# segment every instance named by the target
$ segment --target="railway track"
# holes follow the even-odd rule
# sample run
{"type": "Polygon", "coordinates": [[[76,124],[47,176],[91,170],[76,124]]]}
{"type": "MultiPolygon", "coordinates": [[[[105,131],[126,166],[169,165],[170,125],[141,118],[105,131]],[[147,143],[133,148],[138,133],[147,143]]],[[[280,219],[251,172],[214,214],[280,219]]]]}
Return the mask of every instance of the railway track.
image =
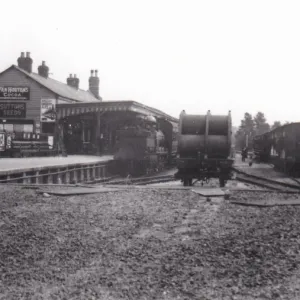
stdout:
{"type": "MultiPolygon", "coordinates": [[[[82,184],[63,184],[60,186],[70,186],[93,187],[99,183],[104,185],[113,186],[127,185],[142,186],[146,187],[151,184],[168,182],[177,181],[174,177],[176,171],[174,168],[174,172],[171,170],[154,175],[150,176],[145,176],[132,178],[128,177],[127,178],[115,177],[107,178],[100,180],[86,182],[82,184]]],[[[298,181],[295,181],[295,184],[276,181],[271,179],[253,175],[248,174],[237,168],[233,169],[237,173],[236,180],[265,188],[262,190],[252,190],[255,191],[268,192],[272,192],[276,191],[280,193],[294,193],[300,194],[300,185],[298,181]]],[[[27,184],[20,184],[24,187],[30,187],[33,185],[27,184]]],[[[40,184],[37,186],[46,186],[49,184],[40,184]]],[[[184,188],[181,186],[176,186],[177,189],[184,188]]],[[[13,185],[21,185],[19,184],[10,184],[13,185]]],[[[51,185],[56,186],[55,183],[51,185]]]]}
{"type": "Polygon", "coordinates": [[[126,178],[111,180],[106,182],[106,184],[112,185],[110,184],[117,185],[133,185],[131,184],[138,185],[142,185],[158,183],[166,182],[175,181],[174,175],[157,175],[153,176],[142,177],[132,178],[126,178]]]}
{"type": "Polygon", "coordinates": [[[294,184],[283,182],[278,181],[271,179],[249,174],[237,168],[234,168],[234,171],[237,172],[236,180],[243,182],[249,183],[255,185],[266,188],[270,190],[281,192],[290,193],[300,193],[300,185],[298,184],[294,184]]]}
{"type": "MultiPolygon", "coordinates": [[[[258,186],[265,188],[267,190],[263,190],[266,192],[271,191],[269,192],[275,191],[283,193],[300,193],[300,186],[297,181],[294,184],[276,181],[274,180],[258,176],[248,174],[239,169],[235,168],[233,170],[237,173],[236,180],[258,186]]],[[[150,184],[167,182],[176,181],[173,174],[161,175],[158,175],[151,176],[146,176],[134,178],[119,178],[110,180],[104,183],[106,184],[111,185],[142,185],[144,186],[150,184]]]]}

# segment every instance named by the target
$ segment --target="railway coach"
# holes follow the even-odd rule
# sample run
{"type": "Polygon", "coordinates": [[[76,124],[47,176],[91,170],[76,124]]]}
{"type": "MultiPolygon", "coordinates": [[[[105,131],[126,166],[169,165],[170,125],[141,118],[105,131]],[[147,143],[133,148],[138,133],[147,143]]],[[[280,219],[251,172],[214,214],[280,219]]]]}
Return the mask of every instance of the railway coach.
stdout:
{"type": "Polygon", "coordinates": [[[286,173],[293,175],[299,175],[300,171],[300,122],[295,123],[286,124],[271,131],[262,135],[256,136],[253,141],[256,156],[260,161],[267,162],[274,164],[275,168],[286,173]]]}

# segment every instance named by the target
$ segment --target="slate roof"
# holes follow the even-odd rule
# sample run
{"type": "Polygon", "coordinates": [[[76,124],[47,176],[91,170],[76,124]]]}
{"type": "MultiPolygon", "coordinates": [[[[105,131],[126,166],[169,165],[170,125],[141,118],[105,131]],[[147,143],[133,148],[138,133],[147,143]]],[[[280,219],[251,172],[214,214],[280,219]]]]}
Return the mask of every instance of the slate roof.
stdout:
{"type": "Polygon", "coordinates": [[[29,73],[15,65],[12,65],[11,67],[2,72],[3,73],[7,71],[12,68],[16,69],[40,84],[60,97],[80,102],[100,102],[101,100],[97,99],[90,91],[86,91],[81,89],[76,89],[66,84],[51,78],[45,78],[36,73],[32,72],[33,73],[29,73]]]}
{"type": "Polygon", "coordinates": [[[72,109],[73,107],[77,109],[84,108],[84,110],[96,107],[110,108],[109,110],[114,110],[111,108],[116,107],[121,106],[133,111],[138,112],[147,112],[156,116],[163,117],[172,122],[178,124],[178,119],[171,116],[155,108],[144,105],[138,102],[129,100],[127,101],[122,100],[114,101],[103,101],[96,98],[90,91],[86,91],[81,89],[76,89],[71,87],[66,84],[51,78],[45,78],[34,72],[29,73],[15,65],[13,65],[0,73],[0,75],[6,72],[11,69],[15,69],[21,72],[44,87],[51,91],[58,96],[66,99],[73,100],[77,103],[64,103],[58,104],[58,107],[63,110],[64,109],[72,109]]]}
{"type": "Polygon", "coordinates": [[[168,120],[169,122],[178,124],[179,120],[155,108],[147,106],[141,103],[135,101],[129,100],[118,100],[114,101],[103,101],[96,103],[97,102],[85,103],[81,102],[73,103],[61,103],[57,105],[59,117],[65,117],[69,115],[81,114],[81,113],[101,111],[102,112],[129,111],[144,115],[150,115],[168,120]]]}

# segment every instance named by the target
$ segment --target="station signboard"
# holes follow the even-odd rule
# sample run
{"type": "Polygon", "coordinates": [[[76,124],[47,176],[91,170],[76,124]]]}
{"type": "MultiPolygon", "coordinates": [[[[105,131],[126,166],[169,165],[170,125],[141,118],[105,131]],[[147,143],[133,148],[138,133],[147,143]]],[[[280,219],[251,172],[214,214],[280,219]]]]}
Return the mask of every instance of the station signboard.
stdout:
{"type": "Polygon", "coordinates": [[[0,100],[30,100],[30,88],[25,86],[0,86],[0,100]]]}
{"type": "Polygon", "coordinates": [[[16,102],[5,102],[1,103],[0,104],[0,118],[26,118],[26,103],[16,102]]]}
{"type": "Polygon", "coordinates": [[[55,122],[56,120],[56,100],[54,99],[41,99],[41,116],[40,121],[43,122],[55,122]]]}

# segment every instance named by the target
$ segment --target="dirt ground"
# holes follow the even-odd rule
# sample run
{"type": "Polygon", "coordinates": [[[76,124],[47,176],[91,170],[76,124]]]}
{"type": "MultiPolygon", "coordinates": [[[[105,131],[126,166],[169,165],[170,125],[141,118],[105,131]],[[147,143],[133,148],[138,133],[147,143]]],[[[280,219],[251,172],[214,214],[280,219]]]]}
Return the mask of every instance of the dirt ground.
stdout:
{"type": "MultiPolygon", "coordinates": [[[[46,198],[32,190],[0,186],[0,235],[1,240],[0,247],[0,299],[161,299],[300,299],[300,232],[300,206],[289,206],[265,208],[238,206],[218,198],[209,202],[190,191],[144,190],[129,190],[118,192],[80,196],[46,198]]],[[[284,199],[296,197],[295,195],[280,195],[253,191],[251,192],[234,192],[230,198],[239,200],[260,199],[275,197],[284,199]]]]}

